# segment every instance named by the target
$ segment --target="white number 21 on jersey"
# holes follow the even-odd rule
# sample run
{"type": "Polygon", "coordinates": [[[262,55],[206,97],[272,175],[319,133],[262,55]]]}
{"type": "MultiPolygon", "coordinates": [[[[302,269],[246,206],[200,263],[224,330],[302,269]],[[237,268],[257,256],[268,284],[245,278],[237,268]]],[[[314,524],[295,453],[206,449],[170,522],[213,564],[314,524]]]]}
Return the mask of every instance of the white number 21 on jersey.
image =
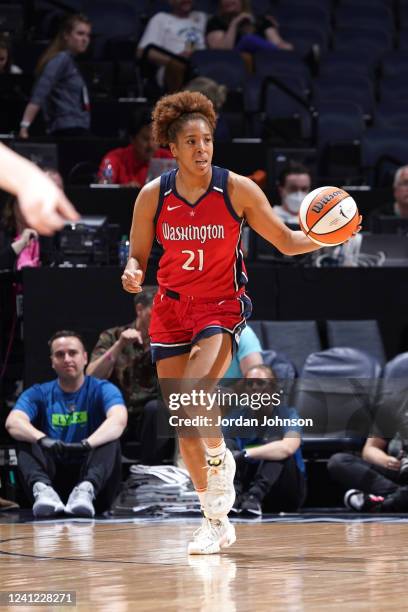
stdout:
{"type": "Polygon", "coordinates": [[[182,269],[188,270],[190,271],[198,269],[199,271],[203,271],[204,256],[204,252],[202,249],[198,249],[197,252],[188,250],[183,250],[182,253],[188,255],[188,257],[184,264],[182,265],[182,269]],[[198,259],[198,268],[194,261],[198,259]]]}

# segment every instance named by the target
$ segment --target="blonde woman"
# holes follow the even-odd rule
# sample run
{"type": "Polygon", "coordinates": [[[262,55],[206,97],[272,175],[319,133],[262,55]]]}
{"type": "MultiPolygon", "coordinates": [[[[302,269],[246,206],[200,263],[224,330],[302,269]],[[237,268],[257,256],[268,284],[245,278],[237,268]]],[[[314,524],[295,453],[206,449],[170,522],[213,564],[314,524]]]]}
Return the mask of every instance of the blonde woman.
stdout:
{"type": "Polygon", "coordinates": [[[38,77],[33,89],[30,100],[24,112],[20,126],[19,137],[25,139],[29,137],[29,129],[40,109],[42,109],[46,125],[47,132],[56,138],[61,137],[72,137],[79,136],[88,132],[90,127],[90,107],[88,91],[84,80],[75,62],[75,57],[86,51],[89,45],[91,32],[91,25],[87,17],[81,14],[76,14],[67,18],[63,23],[58,33],[39,61],[36,70],[38,77]]]}

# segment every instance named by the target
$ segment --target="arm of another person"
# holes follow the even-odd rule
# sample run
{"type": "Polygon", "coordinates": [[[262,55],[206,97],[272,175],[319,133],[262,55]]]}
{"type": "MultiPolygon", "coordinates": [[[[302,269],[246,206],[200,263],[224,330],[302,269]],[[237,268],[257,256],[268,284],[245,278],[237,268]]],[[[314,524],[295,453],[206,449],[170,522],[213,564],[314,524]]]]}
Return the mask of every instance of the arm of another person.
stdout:
{"type": "Polygon", "coordinates": [[[9,434],[16,440],[31,443],[36,443],[40,439],[47,435],[33,426],[28,415],[24,412],[16,408],[11,411],[6,420],[5,426],[9,434]]]}
{"type": "Polygon", "coordinates": [[[136,200],[134,208],[130,237],[130,256],[122,276],[123,289],[131,293],[138,293],[142,290],[141,285],[144,279],[145,274],[154,238],[155,232],[154,218],[156,213],[159,198],[160,184],[160,178],[157,178],[143,187],[136,200]]]}
{"type": "Polygon", "coordinates": [[[395,457],[391,456],[386,453],[387,441],[379,437],[369,437],[366,441],[362,451],[362,458],[367,462],[390,469],[399,470],[400,466],[400,460],[395,457]]]}
{"type": "Polygon", "coordinates": [[[255,447],[247,449],[246,452],[247,456],[253,459],[275,461],[284,460],[293,455],[300,448],[301,440],[300,435],[291,431],[291,435],[287,435],[283,439],[274,441],[255,447]]]}
{"type": "Polygon", "coordinates": [[[66,221],[77,221],[79,216],[72,205],[67,199],[63,193],[47,175],[31,162],[22,157],[7,147],[0,143],[0,187],[17,196],[21,211],[28,225],[42,234],[49,235],[63,226],[66,221]]]}
{"type": "Polygon", "coordinates": [[[122,404],[118,404],[110,407],[106,414],[106,418],[102,423],[87,439],[89,445],[93,448],[97,447],[120,438],[127,424],[127,420],[128,416],[126,407],[122,404]]]}
{"type": "Polygon", "coordinates": [[[229,172],[228,189],[233,207],[238,215],[245,217],[250,227],[285,255],[295,255],[315,251],[322,248],[312,241],[301,231],[294,231],[288,228],[277,216],[263,192],[251,179],[229,172]]]}
{"type": "Polygon", "coordinates": [[[49,95],[53,88],[56,81],[63,71],[69,61],[67,54],[58,54],[45,65],[40,75],[35,84],[32,92],[30,101],[26,107],[20,125],[20,138],[28,138],[28,130],[38,113],[44,101],[49,95]]]}
{"type": "MultiPolygon", "coordinates": [[[[163,20],[167,19],[165,13],[158,13],[150,19],[142,36],[138,44],[136,55],[139,59],[142,58],[146,47],[152,44],[160,47],[164,38],[163,25],[163,20]]],[[[165,65],[170,61],[171,57],[155,49],[150,49],[148,52],[148,60],[159,65],[165,65]]]]}
{"type": "Polygon", "coordinates": [[[252,17],[250,13],[241,13],[233,18],[229,24],[227,30],[217,29],[218,18],[216,17],[209,21],[207,27],[207,33],[206,37],[207,41],[207,45],[209,49],[217,49],[230,50],[234,48],[237,34],[238,27],[242,21],[248,20],[252,21],[252,17]]]}
{"type": "Polygon", "coordinates": [[[91,358],[86,370],[86,375],[94,376],[101,379],[106,378],[107,380],[111,376],[117,359],[124,347],[135,342],[143,345],[142,333],[134,328],[127,328],[121,332],[120,337],[115,341],[111,334],[104,332],[102,333],[92,353],[91,358]]]}

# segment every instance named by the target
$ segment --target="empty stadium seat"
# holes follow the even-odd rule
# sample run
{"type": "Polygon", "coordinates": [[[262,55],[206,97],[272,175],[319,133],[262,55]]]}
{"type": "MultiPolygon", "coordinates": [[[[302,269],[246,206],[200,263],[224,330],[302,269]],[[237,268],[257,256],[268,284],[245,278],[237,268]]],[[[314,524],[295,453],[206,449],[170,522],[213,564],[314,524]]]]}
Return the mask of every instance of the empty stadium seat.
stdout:
{"type": "Polygon", "coordinates": [[[350,347],[364,351],[376,358],[382,366],[385,362],[385,353],[382,339],[377,320],[328,320],[326,324],[327,328],[328,347],[350,347]]]}
{"type": "Polygon", "coordinates": [[[385,56],[382,61],[381,71],[383,77],[396,77],[402,74],[405,75],[408,69],[408,53],[404,53],[400,51],[393,51],[385,56]]]}
{"type": "Polygon", "coordinates": [[[371,429],[374,407],[381,367],[376,359],[364,352],[351,348],[333,348],[308,355],[297,383],[294,403],[301,419],[312,419],[313,427],[308,427],[303,430],[303,440],[307,448],[308,437],[312,436],[313,446],[320,439],[323,446],[330,437],[336,447],[331,450],[342,450],[343,441],[353,439],[357,448],[371,429]]]}
{"type": "Polygon", "coordinates": [[[260,51],[254,54],[254,72],[257,77],[264,78],[271,75],[284,74],[288,76],[297,77],[309,82],[311,78],[310,71],[306,65],[296,54],[289,52],[283,52],[271,50],[260,51]]]}
{"type": "Polygon", "coordinates": [[[362,164],[364,168],[366,179],[370,184],[379,186],[387,183],[390,177],[395,171],[400,166],[408,163],[408,129],[393,129],[373,128],[367,129],[363,136],[361,145],[362,149],[362,164]]]}
{"type": "Polygon", "coordinates": [[[229,50],[204,50],[194,52],[191,57],[191,65],[198,75],[208,77],[221,84],[225,85],[230,89],[242,89],[248,76],[243,58],[237,51],[229,50]]]}
{"type": "Polygon", "coordinates": [[[90,3],[87,10],[87,14],[92,24],[92,46],[95,59],[102,59],[104,55],[105,46],[108,40],[118,40],[134,39],[135,44],[141,33],[142,25],[140,17],[132,6],[128,4],[117,2],[113,3],[108,0],[101,0],[96,3],[90,3]]]}
{"type": "Polygon", "coordinates": [[[262,325],[264,342],[263,349],[272,349],[287,356],[295,366],[296,370],[300,372],[308,355],[321,349],[321,344],[316,321],[263,321],[262,325]]]}
{"type": "Polygon", "coordinates": [[[382,27],[391,30],[394,28],[394,21],[392,12],[390,8],[380,3],[369,4],[365,5],[353,2],[348,3],[342,3],[337,9],[335,13],[336,28],[361,27],[367,28],[372,27],[382,27]]]}
{"type": "Polygon", "coordinates": [[[375,419],[373,429],[375,434],[384,436],[386,438],[392,438],[395,434],[395,425],[398,424],[397,428],[404,438],[408,440],[408,424],[407,420],[408,408],[408,351],[396,356],[385,365],[383,376],[375,408],[375,419]]]}
{"type": "Polygon", "coordinates": [[[408,122],[408,95],[407,97],[397,100],[392,99],[392,97],[384,99],[375,109],[374,124],[376,128],[391,129],[406,129],[408,122]]]}
{"type": "Polygon", "coordinates": [[[281,403],[287,405],[291,402],[294,381],[296,376],[296,370],[294,365],[284,354],[271,350],[262,351],[262,356],[264,364],[272,368],[276,377],[277,381],[278,390],[281,394],[281,403]]]}
{"type": "Polygon", "coordinates": [[[362,109],[357,105],[349,102],[341,102],[331,101],[333,102],[322,103],[318,108],[318,120],[317,124],[318,128],[318,145],[320,149],[327,145],[348,141],[353,141],[360,140],[364,131],[365,127],[364,117],[362,109]]]}
{"type": "Polygon", "coordinates": [[[355,73],[359,73],[366,77],[373,77],[376,66],[376,58],[373,59],[372,56],[364,53],[358,55],[350,49],[333,50],[323,57],[321,62],[319,74],[322,76],[329,76],[335,70],[348,71],[350,74],[355,73]]]}

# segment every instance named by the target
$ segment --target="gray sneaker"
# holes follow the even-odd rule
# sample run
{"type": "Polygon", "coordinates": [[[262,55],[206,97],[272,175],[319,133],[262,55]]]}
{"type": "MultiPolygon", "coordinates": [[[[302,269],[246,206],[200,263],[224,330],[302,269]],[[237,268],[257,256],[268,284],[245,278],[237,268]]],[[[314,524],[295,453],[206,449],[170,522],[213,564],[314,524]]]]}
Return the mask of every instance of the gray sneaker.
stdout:
{"type": "Polygon", "coordinates": [[[33,485],[33,494],[35,501],[33,507],[33,513],[36,518],[46,517],[50,517],[63,512],[65,508],[63,503],[58,494],[52,487],[41,482],[38,482],[33,485]]]}
{"type": "Polygon", "coordinates": [[[95,514],[95,510],[92,502],[95,496],[93,484],[88,481],[84,481],[74,488],[70,495],[67,503],[65,507],[65,513],[83,517],[93,517],[95,514]]]}

